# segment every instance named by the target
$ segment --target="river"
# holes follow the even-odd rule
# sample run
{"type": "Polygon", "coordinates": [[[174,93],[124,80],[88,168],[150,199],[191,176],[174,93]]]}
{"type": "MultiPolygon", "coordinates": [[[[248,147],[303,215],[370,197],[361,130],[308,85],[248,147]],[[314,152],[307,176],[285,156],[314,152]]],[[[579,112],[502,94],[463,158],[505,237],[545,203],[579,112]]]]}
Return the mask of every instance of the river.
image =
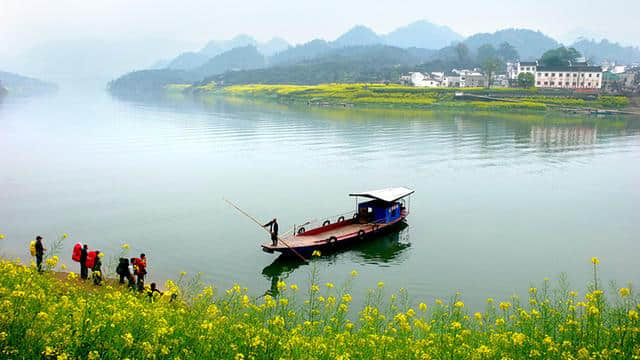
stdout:
{"type": "Polygon", "coordinates": [[[405,186],[415,189],[406,229],[344,252],[313,260],[324,282],[344,283],[353,269],[360,273],[351,286],[354,298],[360,299],[381,280],[391,292],[405,287],[415,302],[451,297],[457,290],[471,307],[481,307],[486,297],[507,298],[549,277],[554,284],[563,272],[574,288],[582,291],[592,277],[591,256],[601,258],[600,280],[623,284],[640,278],[640,213],[640,119],[530,115],[341,109],[282,105],[233,99],[199,102],[177,99],[138,102],[115,99],[105,93],[61,94],[31,99],[5,99],[0,108],[0,231],[7,237],[0,241],[0,253],[28,260],[28,242],[40,233],[49,242],[64,232],[69,234],[61,261],[75,268],[69,257],[73,242],[82,241],[115,257],[122,243],[131,244],[131,254],[147,253],[151,278],[159,282],[185,271],[190,275],[201,273],[204,281],[225,289],[237,282],[259,296],[280,280],[305,285],[311,267],[295,261],[283,261],[260,250],[259,243],[268,241],[267,234],[222,201],[227,197],[264,222],[277,215],[282,232],[309,219],[317,219],[351,210],[355,205],[347,193],[391,186],[405,186]]]}

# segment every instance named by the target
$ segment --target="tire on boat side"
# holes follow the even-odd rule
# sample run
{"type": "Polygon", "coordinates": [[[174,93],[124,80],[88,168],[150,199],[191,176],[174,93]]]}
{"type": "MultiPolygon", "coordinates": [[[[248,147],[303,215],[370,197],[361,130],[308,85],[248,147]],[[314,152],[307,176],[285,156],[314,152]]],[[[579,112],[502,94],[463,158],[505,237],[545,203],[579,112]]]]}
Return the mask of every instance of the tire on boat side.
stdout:
{"type": "Polygon", "coordinates": [[[332,236],[327,239],[327,243],[332,247],[336,247],[338,239],[334,236],[332,236]]]}
{"type": "Polygon", "coordinates": [[[345,220],[344,216],[340,216],[337,220],[338,223],[340,223],[344,221],[345,220]]]}
{"type": "Polygon", "coordinates": [[[301,227],[297,230],[297,234],[301,234],[305,232],[307,230],[303,227],[301,227]]]}
{"type": "Polygon", "coordinates": [[[361,229],[360,229],[357,234],[357,236],[359,240],[363,240],[365,236],[365,231],[361,229]]]}
{"type": "Polygon", "coordinates": [[[324,227],[330,224],[331,223],[330,220],[326,220],[324,221],[322,226],[324,227]]]}

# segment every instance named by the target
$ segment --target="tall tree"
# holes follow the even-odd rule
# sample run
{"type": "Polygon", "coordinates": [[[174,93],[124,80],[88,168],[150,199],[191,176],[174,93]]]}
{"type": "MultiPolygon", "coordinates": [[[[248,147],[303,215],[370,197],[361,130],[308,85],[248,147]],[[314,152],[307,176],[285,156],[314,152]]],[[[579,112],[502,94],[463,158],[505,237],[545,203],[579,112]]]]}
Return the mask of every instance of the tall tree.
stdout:
{"type": "Polygon", "coordinates": [[[477,51],[477,59],[479,64],[484,64],[487,60],[491,59],[495,59],[497,56],[497,52],[495,48],[491,45],[489,44],[485,44],[481,46],[480,46],[477,51]]]}
{"type": "Polygon", "coordinates": [[[469,50],[467,46],[463,43],[458,43],[455,47],[455,51],[458,58],[458,61],[462,64],[464,64],[468,62],[469,58],[469,50]]]}
{"type": "Polygon", "coordinates": [[[517,82],[519,87],[528,88],[533,86],[534,84],[535,79],[533,74],[523,72],[518,75],[517,82]]]}
{"type": "Polygon", "coordinates": [[[540,59],[540,63],[545,66],[567,66],[571,62],[575,62],[577,58],[582,57],[581,53],[574,48],[567,48],[562,46],[558,48],[546,51],[540,59]]]}
{"type": "Polygon", "coordinates": [[[491,87],[493,76],[500,68],[502,62],[496,57],[492,57],[494,58],[487,58],[483,63],[483,69],[487,77],[488,82],[487,87],[491,87]]]}
{"type": "Polygon", "coordinates": [[[503,61],[508,62],[513,62],[518,61],[520,57],[516,48],[507,42],[504,42],[499,45],[497,52],[498,55],[503,61]]]}

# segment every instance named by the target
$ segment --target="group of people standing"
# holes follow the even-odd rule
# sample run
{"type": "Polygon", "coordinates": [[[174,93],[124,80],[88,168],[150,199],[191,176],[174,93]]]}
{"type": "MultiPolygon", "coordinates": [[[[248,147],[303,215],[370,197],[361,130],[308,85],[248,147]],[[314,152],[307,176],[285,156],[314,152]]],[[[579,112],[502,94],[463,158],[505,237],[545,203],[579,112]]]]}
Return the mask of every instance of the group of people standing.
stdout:
{"type": "MultiPolygon", "coordinates": [[[[126,278],[130,288],[142,292],[144,289],[145,276],[147,275],[147,259],[145,254],[141,253],[139,258],[134,258],[128,259],[120,257],[116,272],[119,276],[119,283],[124,284],[126,278]]],[[[72,259],[80,263],[80,278],[86,281],[89,277],[88,269],[92,270],[91,276],[95,285],[101,285],[103,280],[101,254],[100,250],[89,251],[88,245],[84,245],[76,244],[72,255],[72,259]]],[[[43,271],[42,266],[45,251],[47,250],[44,246],[42,236],[37,236],[35,241],[31,243],[30,248],[31,255],[35,256],[37,269],[40,273],[43,271]]],[[[150,296],[155,292],[159,292],[154,282],[151,285],[150,296]]]]}
{"type": "Polygon", "coordinates": [[[141,293],[144,289],[144,279],[147,273],[146,267],[147,263],[146,255],[142,253],[139,258],[132,258],[128,259],[124,258],[120,258],[119,263],[116,269],[116,272],[119,276],[119,283],[124,284],[126,279],[130,288],[134,289],[137,288],[141,293]]]}

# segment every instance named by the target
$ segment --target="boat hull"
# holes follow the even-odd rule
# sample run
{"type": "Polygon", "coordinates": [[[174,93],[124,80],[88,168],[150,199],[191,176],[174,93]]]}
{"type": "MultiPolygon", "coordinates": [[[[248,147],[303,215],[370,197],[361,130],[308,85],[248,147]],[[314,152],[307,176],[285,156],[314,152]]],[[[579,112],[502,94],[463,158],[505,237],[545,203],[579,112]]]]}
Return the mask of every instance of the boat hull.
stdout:
{"type": "Polygon", "coordinates": [[[323,253],[328,253],[337,251],[348,247],[355,243],[364,241],[395,230],[401,224],[405,222],[407,213],[403,213],[401,217],[390,223],[382,224],[360,224],[353,220],[347,220],[342,223],[337,223],[310,230],[308,232],[298,235],[293,235],[283,238],[286,245],[281,241],[275,246],[270,243],[264,244],[262,246],[263,251],[270,253],[278,252],[286,256],[297,256],[296,252],[308,258],[313,252],[317,250],[323,253]]]}

